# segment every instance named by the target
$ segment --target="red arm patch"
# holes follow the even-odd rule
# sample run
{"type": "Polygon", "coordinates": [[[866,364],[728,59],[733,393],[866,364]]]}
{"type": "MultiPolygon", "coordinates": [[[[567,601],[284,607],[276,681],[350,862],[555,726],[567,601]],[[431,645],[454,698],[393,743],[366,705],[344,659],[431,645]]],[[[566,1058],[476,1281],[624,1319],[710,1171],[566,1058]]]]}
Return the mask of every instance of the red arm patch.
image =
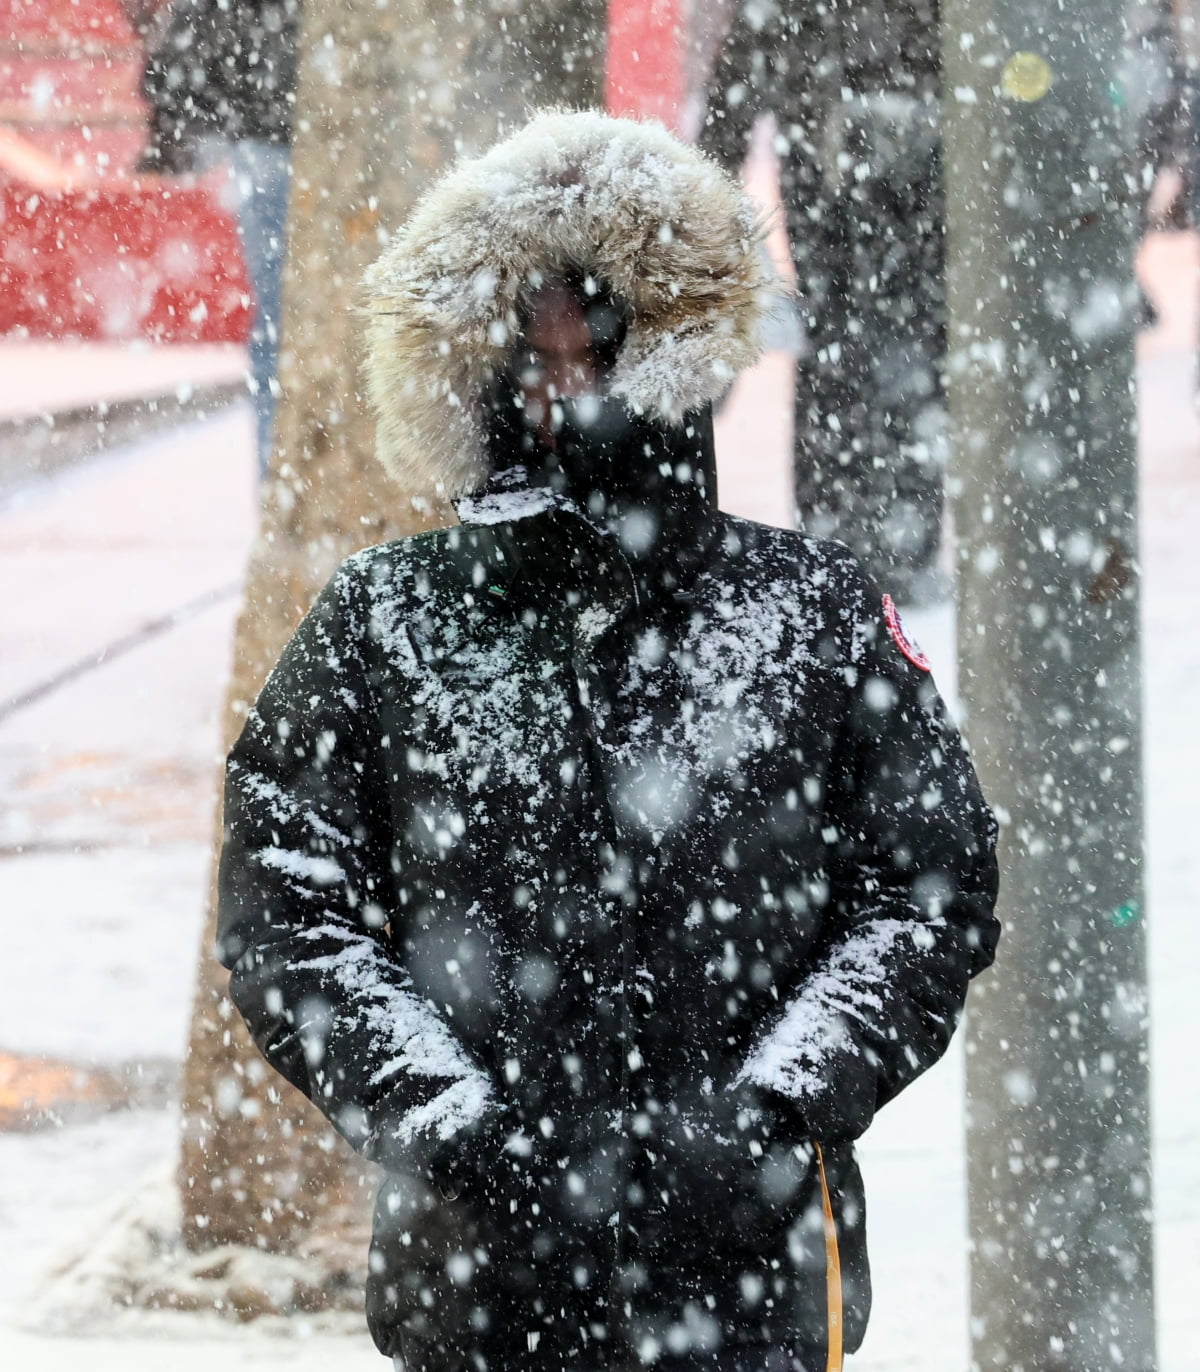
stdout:
{"type": "Polygon", "coordinates": [[[922,671],[929,672],[931,668],[930,661],[915,642],[908,637],[904,629],[899,613],[891,596],[884,593],[882,600],[884,616],[891,637],[902,654],[909,662],[922,671]]]}

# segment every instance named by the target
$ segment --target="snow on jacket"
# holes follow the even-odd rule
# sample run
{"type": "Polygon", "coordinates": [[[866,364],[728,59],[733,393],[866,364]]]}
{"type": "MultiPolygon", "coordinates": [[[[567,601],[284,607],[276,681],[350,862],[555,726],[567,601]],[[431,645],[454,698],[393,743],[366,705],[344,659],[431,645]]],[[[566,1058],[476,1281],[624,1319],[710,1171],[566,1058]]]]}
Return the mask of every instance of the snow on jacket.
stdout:
{"type": "Polygon", "coordinates": [[[442,179],[372,272],[371,380],[381,413],[380,453],[408,488],[438,486],[457,496],[461,526],[365,550],[342,565],[285,650],[229,759],[219,945],[234,999],[266,1057],[387,1173],[376,1210],[367,1313],[378,1347],[416,1369],[584,1367],[732,1343],[810,1349],[826,1340],[825,1247],[812,1141],[825,1145],[847,1284],[846,1347],[861,1341],[869,1304],[862,1191],[852,1147],[876,1111],[945,1051],[972,976],[989,964],[995,944],[993,822],[922,658],[845,548],[705,510],[668,593],[648,596],[614,538],[567,498],[533,482],[489,436],[481,396],[514,331],[524,281],[574,266],[606,282],[634,308],[611,384],[671,454],[712,455],[708,405],[753,353],[762,284],[751,215],[725,173],[657,128],[589,114],[550,114],[442,179]]]}

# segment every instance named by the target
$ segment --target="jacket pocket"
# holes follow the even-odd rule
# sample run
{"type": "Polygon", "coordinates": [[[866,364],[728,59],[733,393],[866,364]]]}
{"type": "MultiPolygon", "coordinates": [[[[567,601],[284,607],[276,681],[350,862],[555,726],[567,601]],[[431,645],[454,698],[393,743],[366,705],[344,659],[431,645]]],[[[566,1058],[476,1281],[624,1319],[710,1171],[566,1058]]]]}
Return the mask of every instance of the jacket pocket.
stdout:
{"type": "Polygon", "coordinates": [[[786,1231],[820,1201],[812,1146],[780,1143],[769,1146],[759,1158],[745,1157],[733,1174],[708,1166],[703,1150],[668,1171],[653,1163],[644,1170],[645,1206],[634,1222],[637,1236],[633,1253],[652,1266],[673,1268],[702,1267],[723,1255],[755,1255],[784,1246],[786,1231]]]}

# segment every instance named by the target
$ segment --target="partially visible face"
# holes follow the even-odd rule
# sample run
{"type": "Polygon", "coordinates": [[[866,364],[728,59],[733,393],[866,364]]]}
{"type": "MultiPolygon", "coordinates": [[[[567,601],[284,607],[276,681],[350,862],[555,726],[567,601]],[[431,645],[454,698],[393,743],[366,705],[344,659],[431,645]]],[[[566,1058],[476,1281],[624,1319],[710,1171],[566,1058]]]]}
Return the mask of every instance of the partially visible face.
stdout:
{"type": "Polygon", "coordinates": [[[571,291],[563,283],[551,282],[541,288],[531,303],[529,319],[517,359],[516,377],[527,420],[542,442],[551,448],[555,447],[556,416],[554,402],[561,397],[573,397],[596,394],[599,379],[597,359],[590,330],[583,310],[571,291]]]}

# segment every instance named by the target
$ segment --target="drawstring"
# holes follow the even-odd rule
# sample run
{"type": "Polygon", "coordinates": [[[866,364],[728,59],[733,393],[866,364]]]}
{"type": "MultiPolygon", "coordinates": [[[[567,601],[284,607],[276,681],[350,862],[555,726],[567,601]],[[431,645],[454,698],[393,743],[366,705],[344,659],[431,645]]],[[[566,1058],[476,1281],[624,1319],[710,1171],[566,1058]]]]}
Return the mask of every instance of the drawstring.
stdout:
{"type": "Polygon", "coordinates": [[[814,1141],[815,1156],[817,1161],[822,1194],[826,1251],[827,1299],[827,1372],[842,1372],[843,1360],[843,1298],[840,1259],[836,1226],[821,1144],[814,1141]]]}

